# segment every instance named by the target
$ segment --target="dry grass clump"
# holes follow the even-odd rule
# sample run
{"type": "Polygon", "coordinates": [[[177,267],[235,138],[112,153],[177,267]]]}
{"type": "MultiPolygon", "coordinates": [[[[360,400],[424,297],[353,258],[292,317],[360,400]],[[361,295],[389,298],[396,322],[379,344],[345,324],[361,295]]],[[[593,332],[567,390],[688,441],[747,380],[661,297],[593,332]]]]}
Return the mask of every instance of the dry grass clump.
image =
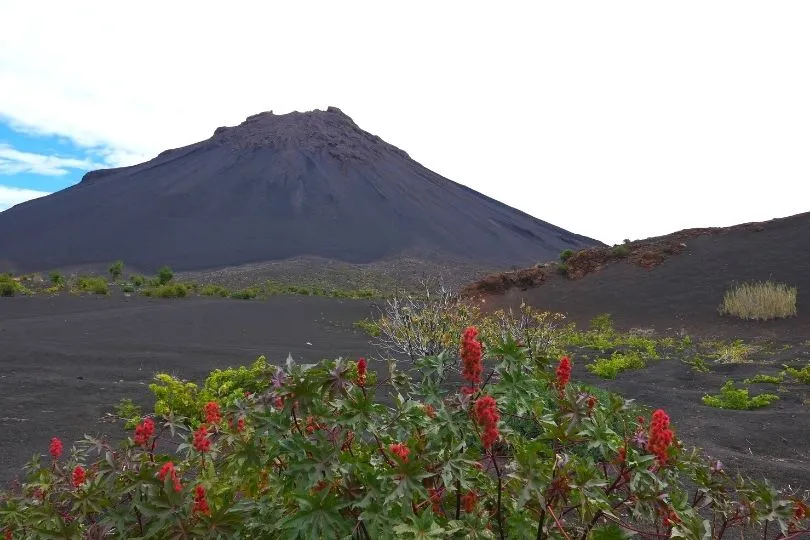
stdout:
{"type": "Polygon", "coordinates": [[[729,315],[748,320],[766,320],[794,316],[797,312],[797,288],[781,283],[767,282],[744,283],[726,292],[720,310],[721,314],[729,315]]]}

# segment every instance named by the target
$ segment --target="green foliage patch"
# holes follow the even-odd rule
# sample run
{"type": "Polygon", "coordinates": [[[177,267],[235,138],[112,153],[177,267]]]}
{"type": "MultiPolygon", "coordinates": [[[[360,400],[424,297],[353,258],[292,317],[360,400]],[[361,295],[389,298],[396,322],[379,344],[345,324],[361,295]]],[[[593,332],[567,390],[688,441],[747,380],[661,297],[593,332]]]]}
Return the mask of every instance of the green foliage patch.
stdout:
{"type": "Polygon", "coordinates": [[[719,394],[713,395],[707,395],[702,398],[703,403],[709,406],[723,409],[748,410],[764,407],[779,399],[778,395],[765,393],[750,397],[748,388],[739,389],[734,387],[734,382],[729,379],[722,387],[719,394]]]}

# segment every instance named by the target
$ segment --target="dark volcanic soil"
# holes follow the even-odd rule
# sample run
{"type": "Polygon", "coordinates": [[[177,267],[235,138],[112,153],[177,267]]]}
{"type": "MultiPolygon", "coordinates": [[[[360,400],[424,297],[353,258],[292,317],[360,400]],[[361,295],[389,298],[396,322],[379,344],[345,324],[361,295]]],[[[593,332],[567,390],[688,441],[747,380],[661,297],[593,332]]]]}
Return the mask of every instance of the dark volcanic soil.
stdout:
{"type": "Polygon", "coordinates": [[[528,264],[555,256],[564,248],[576,249],[601,244],[537,219],[436,174],[411,159],[405,152],[360,129],[349,117],[337,109],[280,115],[264,113],[253,116],[238,126],[217,129],[210,139],[163,153],[148,162],[131,167],[90,172],[77,186],[19,205],[0,214],[0,271],[31,272],[85,265],[105,266],[118,258],[140,272],[149,273],[166,264],[177,270],[203,270],[310,255],[359,264],[402,256],[494,263],[499,267],[528,264]]]}
{"type": "MultiPolygon", "coordinates": [[[[266,301],[194,298],[169,300],[140,298],[63,296],[0,299],[0,482],[12,479],[33,453],[45,454],[52,435],[71,442],[86,433],[106,433],[116,437],[123,435],[117,425],[100,421],[121,398],[128,397],[147,407],[152,404],[147,386],[156,370],[199,381],[212,369],[251,363],[261,353],[271,361],[282,362],[288,354],[311,362],[336,356],[355,357],[374,352],[366,336],[351,325],[374,311],[368,302],[305,297],[273,297],[266,301]]],[[[594,378],[583,370],[584,361],[575,356],[575,378],[619,391],[645,405],[667,409],[677,433],[689,445],[697,445],[723,461],[730,470],[740,469],[756,477],[766,476],[777,484],[810,489],[810,459],[807,448],[807,427],[810,423],[810,408],[801,401],[810,397],[810,388],[786,387],[779,402],[765,409],[748,412],[719,410],[703,406],[699,400],[705,392],[716,392],[727,377],[739,380],[755,373],[774,373],[782,362],[809,358],[810,346],[794,342],[790,349],[775,346],[762,350],[755,364],[713,366],[714,373],[697,375],[678,359],[655,362],[645,370],[621,374],[612,382],[594,378]]]]}
{"type": "Polygon", "coordinates": [[[167,372],[200,382],[212,369],[251,364],[262,353],[272,362],[283,362],[287,356],[315,362],[324,358],[355,357],[369,353],[368,338],[351,324],[370,314],[370,303],[309,297],[275,297],[263,302],[220,299],[151,300],[140,297],[118,298],[62,296],[0,299],[0,483],[10,480],[35,453],[46,454],[50,437],[59,436],[66,442],[79,439],[86,433],[122,434],[117,425],[99,421],[123,398],[128,397],[151,410],[150,394],[147,385],[157,371],[167,372]]]}

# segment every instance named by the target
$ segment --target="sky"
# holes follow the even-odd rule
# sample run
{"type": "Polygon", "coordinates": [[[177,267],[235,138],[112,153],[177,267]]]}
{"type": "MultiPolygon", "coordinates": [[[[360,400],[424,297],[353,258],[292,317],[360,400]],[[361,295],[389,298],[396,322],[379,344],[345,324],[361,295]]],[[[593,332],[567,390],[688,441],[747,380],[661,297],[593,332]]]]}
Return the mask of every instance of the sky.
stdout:
{"type": "Polygon", "coordinates": [[[686,228],[765,220],[809,211],[810,135],[810,1],[527,1],[292,2],[136,2],[4,0],[0,9],[0,193],[0,209],[76,184],[87,170],[140,163],[163,151],[209,138],[217,126],[238,124],[251,114],[268,110],[280,113],[339,107],[362,128],[401,148],[429,169],[555,225],[610,243],[664,234],[686,228]]]}

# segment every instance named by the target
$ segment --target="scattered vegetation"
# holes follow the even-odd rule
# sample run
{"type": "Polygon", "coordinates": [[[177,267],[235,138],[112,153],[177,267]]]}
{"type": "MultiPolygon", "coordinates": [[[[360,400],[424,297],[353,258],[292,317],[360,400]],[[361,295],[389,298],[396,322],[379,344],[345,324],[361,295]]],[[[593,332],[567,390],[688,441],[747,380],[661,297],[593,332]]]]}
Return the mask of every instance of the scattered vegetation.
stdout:
{"type": "Polygon", "coordinates": [[[141,294],[148,297],[169,298],[184,298],[188,296],[190,292],[194,290],[195,285],[184,283],[169,283],[148,288],[141,290],[141,294]]]}
{"type": "Polygon", "coordinates": [[[374,320],[369,318],[365,318],[355,322],[354,326],[362,330],[367,334],[372,337],[380,337],[381,333],[381,329],[379,324],[374,320]]]}
{"type": "Polygon", "coordinates": [[[729,380],[722,387],[719,394],[715,395],[707,395],[702,398],[703,403],[709,406],[723,409],[748,410],[764,407],[779,399],[778,395],[765,393],[750,397],[748,388],[736,389],[733,381],[729,380]]]}
{"type": "Polygon", "coordinates": [[[565,263],[561,263],[556,266],[557,270],[558,273],[562,275],[567,276],[569,272],[569,268],[567,264],[565,263]]]}
{"type": "Polygon", "coordinates": [[[711,372],[711,368],[704,358],[698,355],[695,355],[687,359],[683,362],[691,366],[694,371],[700,373],[706,373],[711,372]]]}
{"type": "Polygon", "coordinates": [[[621,244],[623,245],[617,245],[613,246],[612,251],[611,249],[613,255],[618,258],[625,258],[630,255],[631,251],[628,245],[621,244]]]}
{"type": "Polygon", "coordinates": [[[258,288],[252,287],[254,288],[247,288],[231,292],[230,295],[231,298],[238,299],[247,300],[255,298],[259,295],[260,291],[258,288]]]}
{"type": "Polygon", "coordinates": [[[560,254],[560,258],[561,262],[566,262],[574,253],[575,252],[571,249],[564,249],[560,254]]]}
{"type": "Polygon", "coordinates": [[[797,288],[780,283],[767,281],[755,283],[745,283],[726,292],[720,310],[721,314],[729,315],[747,320],[767,320],[779,318],[784,318],[796,315],[797,311],[797,288]]]}
{"type": "Polygon", "coordinates": [[[118,260],[111,264],[108,270],[114,282],[118,280],[121,276],[123,272],[124,264],[122,260],[118,260]]]}
{"type": "Polygon", "coordinates": [[[716,346],[712,356],[718,363],[729,364],[734,364],[749,363],[751,354],[759,349],[756,345],[748,344],[739,339],[729,343],[716,343],[710,342],[706,344],[708,347],[716,346]]]}
{"type": "Polygon", "coordinates": [[[613,379],[620,373],[624,371],[641,369],[645,367],[646,363],[639,352],[633,351],[626,353],[621,353],[615,350],[609,358],[600,358],[585,367],[587,370],[602,378],[613,379]]]}
{"type": "Polygon", "coordinates": [[[140,287],[145,285],[147,281],[146,277],[142,275],[136,274],[130,276],[130,282],[136,287],[140,287]]]}
{"type": "Polygon", "coordinates": [[[777,375],[757,374],[754,376],[746,379],[742,382],[747,385],[756,384],[780,384],[784,382],[785,378],[784,372],[777,375]]]}
{"type": "Polygon", "coordinates": [[[91,276],[79,276],[75,283],[75,291],[80,292],[102,295],[109,295],[109,290],[108,283],[104,278],[91,276]]]}
{"type": "Polygon", "coordinates": [[[60,272],[56,271],[51,271],[49,274],[49,280],[52,285],[60,289],[64,288],[66,285],[66,281],[64,277],[60,272]]]}
{"type": "Polygon", "coordinates": [[[200,289],[200,294],[204,296],[215,296],[226,297],[230,294],[227,288],[218,285],[211,284],[205,285],[200,289]]]}
{"type": "Polygon", "coordinates": [[[800,369],[795,368],[786,366],[785,372],[792,377],[798,381],[804,384],[810,384],[810,363],[808,365],[800,369]]]}
{"type": "Polygon", "coordinates": [[[174,274],[170,267],[164,266],[159,269],[157,276],[158,284],[161,285],[165,285],[170,282],[174,278],[174,274]]]}

